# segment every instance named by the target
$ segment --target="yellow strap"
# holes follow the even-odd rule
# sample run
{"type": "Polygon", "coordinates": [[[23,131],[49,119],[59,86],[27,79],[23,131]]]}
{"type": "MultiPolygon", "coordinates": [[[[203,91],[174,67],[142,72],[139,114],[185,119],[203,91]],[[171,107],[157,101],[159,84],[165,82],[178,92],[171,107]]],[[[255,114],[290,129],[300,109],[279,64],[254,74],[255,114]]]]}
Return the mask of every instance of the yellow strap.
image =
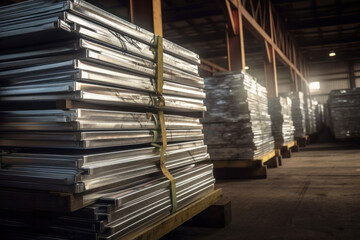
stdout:
{"type": "MultiPolygon", "coordinates": [[[[171,186],[170,190],[171,194],[172,209],[171,212],[173,213],[176,211],[177,207],[176,189],[175,180],[167,168],[165,164],[166,157],[167,143],[167,139],[164,112],[159,109],[158,114],[162,138],[162,145],[160,148],[161,155],[160,156],[160,167],[164,175],[170,180],[171,186]]],[[[165,107],[165,100],[162,93],[163,93],[163,42],[162,37],[158,36],[156,37],[157,45],[157,91],[156,91],[158,98],[159,102],[158,103],[158,107],[165,107]]]]}

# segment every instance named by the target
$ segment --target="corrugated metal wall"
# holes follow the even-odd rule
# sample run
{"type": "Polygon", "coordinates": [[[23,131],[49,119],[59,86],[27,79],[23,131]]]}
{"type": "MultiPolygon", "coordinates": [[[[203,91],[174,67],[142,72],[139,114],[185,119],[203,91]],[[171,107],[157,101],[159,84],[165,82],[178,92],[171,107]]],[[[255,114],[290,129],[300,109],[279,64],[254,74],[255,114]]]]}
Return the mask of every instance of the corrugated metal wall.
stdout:
{"type": "MultiPolygon", "coordinates": [[[[310,82],[320,82],[320,90],[311,90],[312,96],[318,101],[325,104],[328,98],[328,94],[333,90],[341,89],[345,89],[350,87],[349,62],[343,62],[345,61],[339,62],[328,62],[324,63],[312,64],[309,67],[310,76],[309,79],[310,82]]],[[[360,88],[360,62],[354,62],[354,74],[356,77],[356,86],[360,88]]]]}

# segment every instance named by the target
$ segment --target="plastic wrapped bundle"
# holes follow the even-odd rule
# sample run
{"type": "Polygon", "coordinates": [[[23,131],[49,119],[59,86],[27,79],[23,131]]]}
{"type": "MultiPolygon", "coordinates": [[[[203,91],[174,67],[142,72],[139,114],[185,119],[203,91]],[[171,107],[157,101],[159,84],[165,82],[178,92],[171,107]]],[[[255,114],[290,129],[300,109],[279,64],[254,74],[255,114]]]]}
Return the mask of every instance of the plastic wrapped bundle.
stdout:
{"type": "Polygon", "coordinates": [[[268,152],[274,149],[274,138],[272,137],[270,116],[268,113],[268,107],[267,92],[265,88],[259,84],[249,75],[245,73],[226,73],[205,79],[205,87],[207,98],[205,102],[207,109],[206,115],[203,120],[204,128],[205,141],[209,148],[209,152],[212,160],[239,160],[244,159],[251,160],[256,159],[268,152]]]}
{"type": "MultiPolygon", "coordinates": [[[[206,109],[205,105],[204,80],[198,74],[199,55],[164,39],[157,38],[154,34],[111,14],[84,1],[72,0],[32,0],[11,5],[0,8],[0,38],[1,44],[0,71],[0,148],[4,151],[1,157],[0,184],[3,192],[15,192],[21,194],[46,195],[50,192],[57,192],[56,197],[69,196],[79,199],[76,204],[72,201],[66,203],[77,205],[72,209],[90,206],[81,213],[73,213],[67,217],[53,218],[38,226],[36,216],[30,216],[27,223],[21,217],[13,222],[11,215],[1,215],[0,228],[7,230],[4,239],[23,238],[41,238],[50,231],[50,239],[116,239],[132,230],[171,214],[175,192],[178,206],[182,207],[214,189],[214,181],[211,164],[204,163],[209,157],[199,118],[187,116],[201,116],[206,109]],[[161,157],[158,144],[163,143],[161,110],[165,111],[164,118],[168,147],[165,155],[166,161],[165,165],[174,175],[176,186],[170,193],[170,183],[159,166],[161,157]],[[14,222],[23,227],[24,234],[14,227],[14,222]],[[161,81],[158,66],[162,62],[163,76],[161,81]],[[158,83],[163,85],[163,93],[158,93],[158,83]],[[92,218],[87,215],[89,208],[94,210],[92,218]]],[[[44,203],[36,202],[26,211],[39,210],[44,203]]],[[[57,209],[52,208],[49,216],[57,209]]]]}
{"type": "Polygon", "coordinates": [[[278,98],[269,98],[269,112],[271,117],[272,123],[272,133],[274,137],[275,143],[275,148],[280,148],[294,140],[294,133],[295,129],[293,123],[291,114],[292,102],[290,98],[276,97],[278,98]]]}
{"type": "Polygon", "coordinates": [[[292,101],[292,120],[294,124],[295,130],[294,137],[299,138],[305,137],[306,133],[305,122],[304,96],[302,92],[292,92],[288,94],[292,101]]]}
{"type": "Polygon", "coordinates": [[[329,101],[328,101],[331,117],[331,129],[334,135],[338,139],[347,139],[360,138],[360,121],[359,123],[360,115],[360,88],[355,88],[353,89],[335,90],[331,91],[329,101]]]}

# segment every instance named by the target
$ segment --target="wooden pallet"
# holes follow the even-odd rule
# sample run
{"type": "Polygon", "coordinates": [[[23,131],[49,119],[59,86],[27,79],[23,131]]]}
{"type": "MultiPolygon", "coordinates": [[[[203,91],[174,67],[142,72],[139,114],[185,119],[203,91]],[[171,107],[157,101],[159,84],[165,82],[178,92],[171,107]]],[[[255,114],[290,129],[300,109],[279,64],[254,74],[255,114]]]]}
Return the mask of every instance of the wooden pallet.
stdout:
{"type": "Polygon", "coordinates": [[[292,153],[293,152],[297,152],[299,151],[299,147],[296,140],[295,140],[291,142],[290,143],[283,146],[279,149],[283,158],[290,158],[292,153]]]}
{"type": "Polygon", "coordinates": [[[217,202],[220,198],[222,194],[222,189],[216,189],[206,195],[183,208],[179,210],[173,214],[149,226],[140,229],[121,238],[121,240],[141,240],[158,239],[162,237],[195,216],[202,212],[209,207],[217,202]]]}
{"type": "Polygon", "coordinates": [[[214,172],[215,178],[220,179],[239,179],[246,178],[244,179],[253,178],[267,178],[267,168],[274,168],[279,166],[279,160],[281,161],[280,155],[278,154],[276,150],[272,150],[255,160],[225,160],[213,161],[214,167],[214,172]]]}
{"type": "Polygon", "coordinates": [[[309,141],[309,136],[307,135],[304,137],[300,138],[296,138],[296,140],[298,144],[299,147],[306,147],[306,144],[307,146],[310,142],[309,141]]]}

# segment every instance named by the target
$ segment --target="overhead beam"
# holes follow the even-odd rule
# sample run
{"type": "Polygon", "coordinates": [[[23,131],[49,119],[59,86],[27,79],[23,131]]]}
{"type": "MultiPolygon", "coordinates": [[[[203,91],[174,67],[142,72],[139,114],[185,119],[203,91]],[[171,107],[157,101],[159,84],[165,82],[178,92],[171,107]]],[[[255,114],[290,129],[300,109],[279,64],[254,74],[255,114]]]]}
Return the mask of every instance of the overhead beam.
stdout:
{"type": "Polygon", "coordinates": [[[241,4],[241,0],[237,0],[238,6],[238,12],[239,30],[240,43],[241,61],[241,66],[243,71],[246,72],[245,51],[244,39],[243,28],[243,23],[242,12],[244,8],[243,8],[241,4]]]}
{"type": "Polygon", "coordinates": [[[162,0],[152,0],[153,18],[154,34],[159,36],[163,37],[162,19],[161,1],[162,0]]]}
{"type": "Polygon", "coordinates": [[[201,58],[201,64],[210,66],[211,67],[217,71],[222,72],[227,72],[228,70],[214,63],[212,63],[212,62],[205,59],[201,58]]]}
{"type": "MultiPolygon", "coordinates": [[[[308,82],[304,76],[299,70],[287,57],[275,43],[267,33],[257,22],[246,9],[242,8],[241,13],[241,14],[245,21],[244,22],[244,26],[250,28],[250,31],[255,32],[268,42],[271,46],[272,45],[276,53],[287,65],[291,67],[307,86],[308,82]]],[[[234,6],[238,7],[238,0],[227,0],[230,1],[234,6]]]]}

